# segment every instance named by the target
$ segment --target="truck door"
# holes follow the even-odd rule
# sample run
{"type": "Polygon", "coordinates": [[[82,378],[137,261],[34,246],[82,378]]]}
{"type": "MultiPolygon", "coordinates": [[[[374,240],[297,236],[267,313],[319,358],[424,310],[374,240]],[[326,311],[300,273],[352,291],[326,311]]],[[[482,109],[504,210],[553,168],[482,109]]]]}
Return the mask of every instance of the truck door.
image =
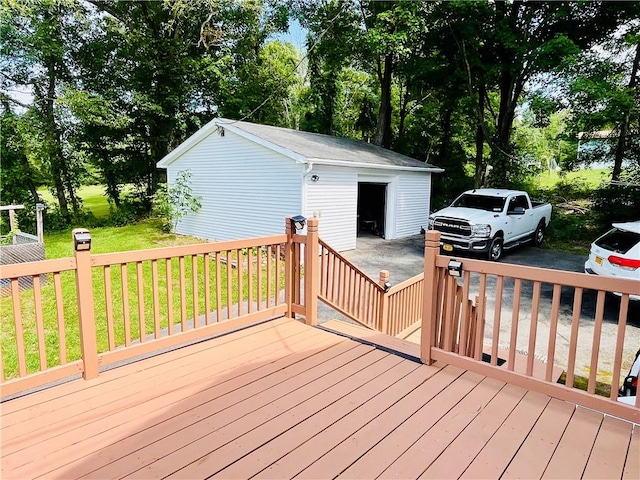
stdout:
{"type": "Polygon", "coordinates": [[[526,195],[515,195],[510,198],[507,211],[512,229],[512,238],[517,239],[526,235],[530,234],[534,227],[532,224],[534,220],[533,215],[533,210],[526,195]]]}

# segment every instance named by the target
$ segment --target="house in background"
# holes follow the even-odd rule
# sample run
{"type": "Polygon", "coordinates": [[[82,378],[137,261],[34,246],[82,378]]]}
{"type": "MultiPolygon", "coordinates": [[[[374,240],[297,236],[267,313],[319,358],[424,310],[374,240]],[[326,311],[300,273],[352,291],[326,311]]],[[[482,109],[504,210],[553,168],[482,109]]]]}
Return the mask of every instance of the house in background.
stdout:
{"type": "Polygon", "coordinates": [[[167,181],[171,185],[180,170],[191,170],[193,194],[201,197],[202,208],[196,213],[188,215],[179,222],[176,232],[219,241],[282,233],[282,219],[289,214],[320,217],[320,237],[339,251],[354,249],[358,233],[370,232],[390,240],[418,234],[422,226],[426,226],[429,213],[432,173],[441,173],[442,169],[377,146],[354,140],[245,122],[216,118],[203,127],[160,161],[158,167],[167,169],[167,181]]]}

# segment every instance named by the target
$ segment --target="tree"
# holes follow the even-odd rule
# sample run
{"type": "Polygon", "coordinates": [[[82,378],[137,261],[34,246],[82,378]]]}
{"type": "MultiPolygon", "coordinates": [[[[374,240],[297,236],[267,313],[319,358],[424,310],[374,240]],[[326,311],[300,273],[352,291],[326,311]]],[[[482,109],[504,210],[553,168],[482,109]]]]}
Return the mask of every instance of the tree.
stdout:
{"type": "Polygon", "coordinates": [[[496,122],[496,133],[490,144],[492,152],[492,183],[499,185],[509,185],[513,159],[513,150],[511,142],[511,132],[517,106],[527,82],[540,73],[551,72],[565,64],[566,59],[602,41],[629,19],[628,15],[635,8],[613,2],[536,2],[518,1],[508,2],[501,0],[495,2],[495,7],[489,17],[494,26],[488,38],[494,50],[489,58],[483,54],[483,59],[491,66],[495,65],[497,85],[500,99],[496,122]]]}
{"type": "Polygon", "coordinates": [[[33,212],[35,205],[40,199],[37,192],[35,180],[37,177],[28,160],[19,126],[20,118],[11,110],[8,99],[2,97],[1,128],[0,157],[2,161],[2,180],[0,184],[0,197],[5,205],[15,205],[24,204],[27,208],[17,211],[19,224],[23,226],[24,231],[29,231],[29,225],[35,225],[33,212]]]}
{"type": "Polygon", "coordinates": [[[48,170],[51,184],[63,215],[69,220],[70,216],[69,202],[75,215],[80,211],[80,202],[75,192],[79,170],[72,167],[69,151],[64,149],[64,140],[69,131],[68,113],[58,101],[65,87],[73,82],[73,68],[70,52],[71,48],[81,35],[80,11],[77,4],[71,0],[43,0],[39,2],[22,3],[11,1],[3,2],[1,10],[3,35],[2,60],[2,89],[9,102],[18,103],[8,91],[27,90],[33,95],[33,102],[28,106],[30,120],[33,126],[32,135],[38,137],[37,147],[30,151],[48,170]]]}

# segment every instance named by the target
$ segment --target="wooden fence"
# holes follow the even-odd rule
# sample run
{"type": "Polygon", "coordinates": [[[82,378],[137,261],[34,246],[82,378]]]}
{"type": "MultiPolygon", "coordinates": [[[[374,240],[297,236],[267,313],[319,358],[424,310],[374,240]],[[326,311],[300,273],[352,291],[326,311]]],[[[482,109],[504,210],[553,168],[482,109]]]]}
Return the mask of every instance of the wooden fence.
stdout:
{"type": "MultiPolygon", "coordinates": [[[[317,220],[310,219],[308,236],[294,235],[287,219],[285,234],[253,239],[94,255],[88,250],[75,251],[75,257],[2,266],[0,280],[7,285],[2,303],[2,341],[0,353],[0,376],[3,397],[80,373],[87,379],[97,376],[101,369],[128,359],[205,338],[219,332],[282,315],[307,314],[301,290],[301,273],[307,263],[301,256],[302,248],[308,237],[317,238],[317,220]],[[19,281],[25,278],[32,280],[33,289],[20,289],[19,281]]],[[[316,322],[312,315],[307,315],[308,324],[316,322]]],[[[305,255],[314,254],[312,247],[306,249],[305,255]]],[[[311,281],[307,288],[318,288],[311,281]]]]}
{"type": "Polygon", "coordinates": [[[324,242],[319,239],[319,252],[320,256],[318,297],[325,303],[344,315],[362,325],[380,331],[384,331],[383,308],[381,304],[386,290],[354,265],[324,242]]]}
{"type": "MultiPolygon", "coordinates": [[[[320,239],[320,263],[319,268],[320,282],[318,296],[322,301],[342,314],[362,325],[388,335],[395,336],[414,327],[418,328],[422,319],[423,303],[424,274],[417,275],[394,286],[388,284],[389,272],[382,270],[377,282],[354,265],[320,239]]],[[[454,303],[449,306],[449,300],[445,307],[452,309],[463,324],[469,324],[475,317],[475,303],[464,301],[470,304],[463,309],[463,299],[467,297],[459,286],[453,297],[454,303]],[[466,316],[464,322],[460,318],[461,314],[466,316]]],[[[440,333],[444,336],[444,330],[440,333]]]]}
{"type": "Polygon", "coordinates": [[[462,258],[463,273],[459,283],[447,272],[451,257],[439,255],[439,232],[428,232],[425,245],[425,287],[423,293],[423,305],[421,341],[421,355],[424,362],[442,361],[617,416],[640,423],[639,401],[632,407],[616,401],[621,378],[623,358],[632,359],[640,345],[625,344],[630,295],[639,292],[640,281],[599,277],[583,274],[462,258]],[[615,333],[615,346],[611,352],[601,353],[606,294],[610,292],[619,294],[615,333]],[[559,333],[559,320],[562,295],[570,297],[568,309],[572,316],[567,335],[559,333]],[[567,365],[565,384],[556,383],[553,374],[554,364],[560,360],[560,340],[569,337],[564,346],[562,363],[567,365]],[[586,297],[595,302],[593,322],[585,322],[580,316],[586,297]],[[535,378],[533,374],[535,359],[542,357],[547,358],[543,378],[535,378]],[[577,348],[588,350],[589,363],[578,371],[577,348]],[[597,379],[597,374],[605,364],[611,366],[611,377],[605,384],[597,379]],[[516,352],[526,355],[525,372],[515,372],[516,352]],[[551,299],[547,323],[541,321],[543,295],[551,299]],[[469,299],[473,276],[477,284],[477,310],[469,299]],[[531,310],[524,311],[520,305],[526,289],[531,296],[531,310]],[[576,379],[583,372],[588,372],[586,391],[579,389],[576,379]],[[505,366],[498,367],[500,346],[508,352],[505,366]],[[483,349],[490,345],[490,363],[482,361],[483,349]],[[493,314],[487,319],[488,302],[493,303],[493,314]],[[503,300],[508,285],[510,304],[503,300]],[[602,396],[603,389],[609,390],[607,397],[602,396]]]}

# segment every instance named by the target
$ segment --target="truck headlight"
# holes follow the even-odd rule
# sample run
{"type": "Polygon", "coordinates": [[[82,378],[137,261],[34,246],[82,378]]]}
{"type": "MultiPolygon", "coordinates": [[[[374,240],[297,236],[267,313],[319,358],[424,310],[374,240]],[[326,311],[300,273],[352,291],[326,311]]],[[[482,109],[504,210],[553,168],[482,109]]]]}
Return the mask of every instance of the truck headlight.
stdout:
{"type": "Polygon", "coordinates": [[[473,225],[471,226],[471,230],[472,236],[479,237],[490,237],[491,233],[491,226],[489,225],[483,224],[485,225],[473,225]]]}

